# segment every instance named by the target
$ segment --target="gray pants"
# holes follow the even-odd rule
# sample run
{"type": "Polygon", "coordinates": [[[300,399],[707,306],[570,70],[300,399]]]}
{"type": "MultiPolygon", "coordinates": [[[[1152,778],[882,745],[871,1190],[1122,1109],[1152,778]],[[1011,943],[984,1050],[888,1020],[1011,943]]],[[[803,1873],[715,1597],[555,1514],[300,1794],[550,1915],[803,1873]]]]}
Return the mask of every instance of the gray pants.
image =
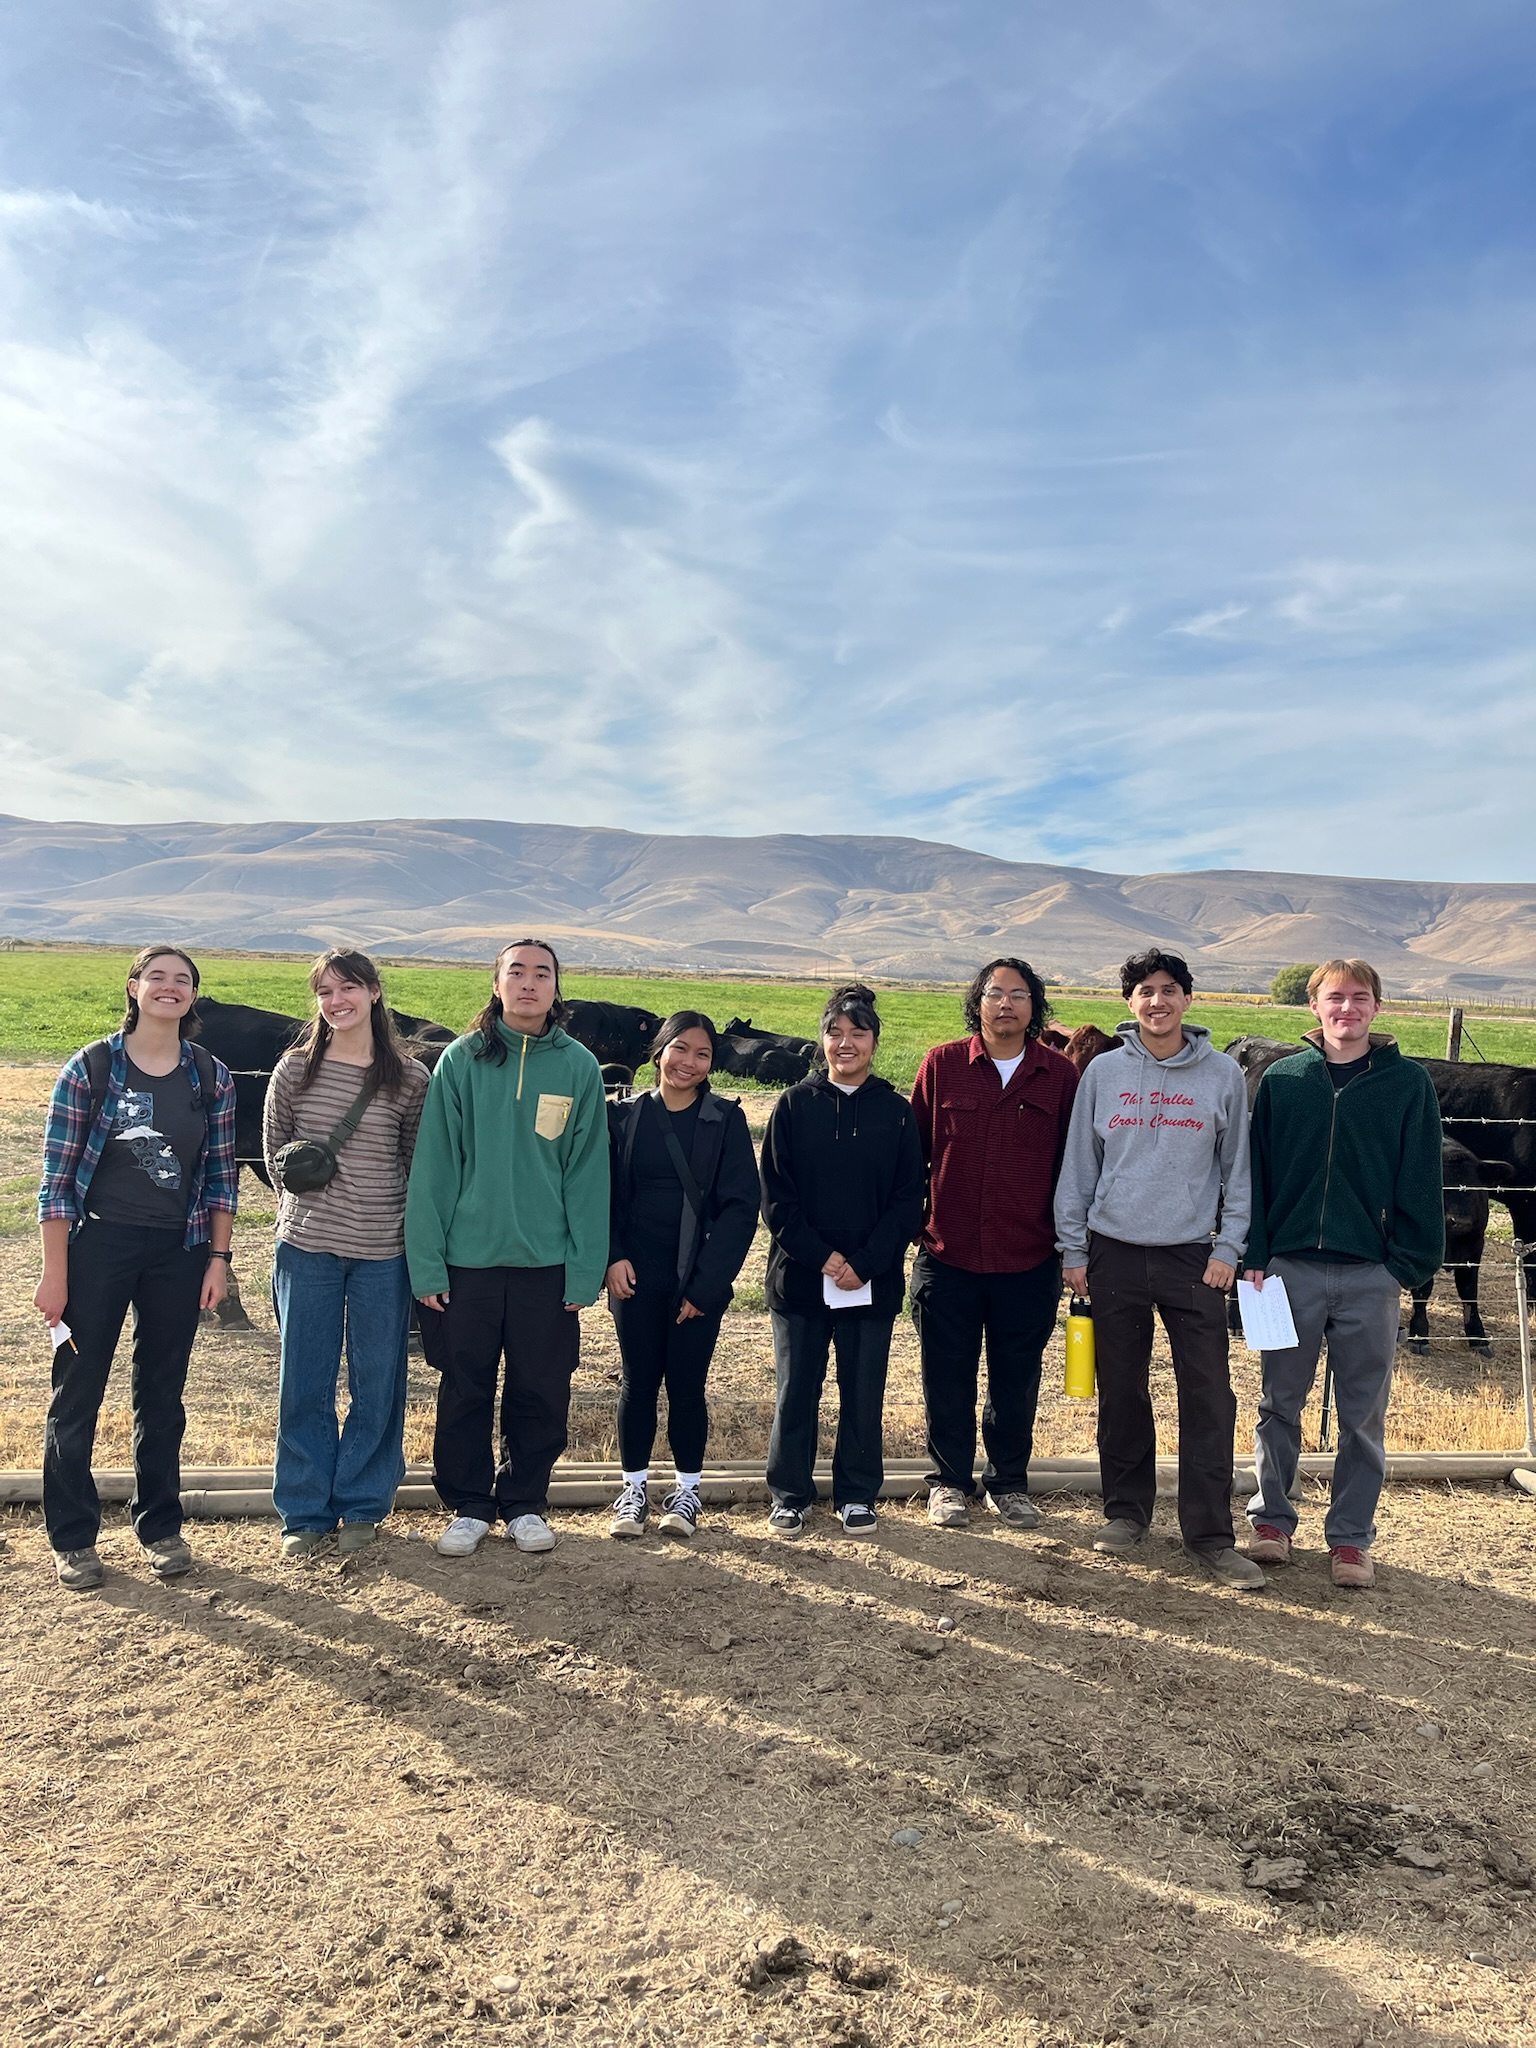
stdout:
{"type": "Polygon", "coordinates": [[[1369,1548],[1376,1534],[1374,1516],[1385,1474],[1384,1436],[1399,1320],[1401,1288],[1386,1266],[1375,1264],[1332,1264],[1278,1256],[1265,1269],[1284,1280],[1299,1341],[1294,1348],[1262,1353],[1262,1392],[1254,1441],[1258,1488],[1248,1505],[1249,1520],[1292,1533],[1298,1518],[1290,1497],[1301,1448],[1300,1417],[1315,1378],[1322,1343],[1327,1338],[1334,1383],[1337,1451],[1324,1537],[1329,1547],[1369,1548]]]}

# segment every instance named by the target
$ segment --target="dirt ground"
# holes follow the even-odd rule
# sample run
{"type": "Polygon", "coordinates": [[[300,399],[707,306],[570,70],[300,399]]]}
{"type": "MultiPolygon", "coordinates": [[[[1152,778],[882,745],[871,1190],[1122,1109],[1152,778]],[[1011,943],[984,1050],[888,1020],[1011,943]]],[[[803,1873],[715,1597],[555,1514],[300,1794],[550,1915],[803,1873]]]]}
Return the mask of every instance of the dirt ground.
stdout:
{"type": "Polygon", "coordinates": [[[885,1509],[877,1543],[843,1540],[829,1520],[793,1546],[768,1537],[759,1511],[712,1515],[692,1546],[609,1543],[598,1515],[561,1515],[555,1554],[531,1559],[494,1540],[472,1561],[440,1560],[429,1545],[441,1518],[396,1517],[374,1554],[282,1565],[272,1523],[196,1524],[196,1569],[176,1585],[152,1583],[117,1510],[104,1539],[108,1585],[90,1597],[57,1590],[34,1513],[11,1510],[0,1571],[5,1860],[0,2022],[5,2040],[72,2048],[149,2043],[531,2044],[890,2048],[909,2043],[1188,2045],[1536,2043],[1536,1624],[1530,1566],[1535,1502],[1506,1490],[1397,1488],[1386,1500],[1378,1589],[1348,1596],[1328,1587],[1312,1511],[1309,1549],[1260,1596],[1221,1592],[1160,1543],[1144,1565],[1095,1558],[1089,1503],[1054,1499],[1038,1534],[930,1531],[915,1508],[885,1509]]]}
{"type": "MultiPolygon", "coordinates": [[[[194,1572],[154,1583],[118,1508],[103,1533],[107,1586],[87,1597],[58,1590],[35,1510],[0,1513],[1,2040],[59,2048],[250,2042],[468,2048],[890,2048],[987,2040],[1005,2048],[1341,2048],[1536,2044],[1536,1500],[1495,1485],[1389,1488],[1372,1593],[1329,1587],[1315,1497],[1304,1507],[1299,1560],[1256,1595],[1219,1590],[1162,1538],[1132,1565],[1093,1555],[1096,1502],[1049,1497],[1039,1532],[929,1530],[918,1506],[884,1506],[878,1541],[852,1542],[825,1516],[795,1545],[768,1536],[761,1508],[709,1513],[693,1545],[611,1543],[598,1513],[556,1514],[560,1548],[538,1558],[493,1539],[470,1561],[442,1560],[430,1546],[443,1517],[396,1515],[373,1552],[283,1564],[272,1521],[193,1524],[194,1572]]],[[[192,1463],[266,1458],[275,1344],[249,1278],[255,1333],[205,1332],[194,1362],[192,1463]]],[[[0,1243],[0,1414],[10,1419],[3,1462],[36,1465],[42,1397],[24,1217],[0,1243]]],[[[1436,1349],[1412,1370],[1449,1422],[1505,1412],[1512,1345],[1506,1324],[1492,1369],[1436,1349]]],[[[731,1316],[718,1411],[759,1451],[768,1385],[761,1311],[731,1316]]],[[[36,1081],[4,1076],[3,1195],[24,1206],[40,1108],[36,1081]]],[[[602,1315],[591,1317],[576,1454],[601,1455],[614,1397],[602,1315]]],[[[1050,1399],[1041,1413],[1046,1448],[1087,1447],[1091,1412],[1050,1399]]],[[[909,1331],[893,1379],[896,1450],[918,1415],[909,1331]]],[[[246,1212],[240,1270],[258,1276],[267,1225],[246,1212]]],[[[414,1385],[413,1452],[424,1448],[429,1385],[414,1385]]],[[[102,1436],[107,1463],[127,1449],[116,1410],[102,1436]]]]}

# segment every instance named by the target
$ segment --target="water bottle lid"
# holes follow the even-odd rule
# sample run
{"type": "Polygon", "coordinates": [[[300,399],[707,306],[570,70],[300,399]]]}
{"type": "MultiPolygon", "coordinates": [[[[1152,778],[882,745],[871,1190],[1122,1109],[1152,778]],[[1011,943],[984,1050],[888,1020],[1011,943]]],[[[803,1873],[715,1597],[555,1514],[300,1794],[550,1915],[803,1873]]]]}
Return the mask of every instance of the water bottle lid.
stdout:
{"type": "Polygon", "coordinates": [[[1074,1295],[1071,1299],[1069,1311],[1069,1315],[1075,1317],[1091,1317],[1091,1304],[1088,1299],[1074,1295]]]}

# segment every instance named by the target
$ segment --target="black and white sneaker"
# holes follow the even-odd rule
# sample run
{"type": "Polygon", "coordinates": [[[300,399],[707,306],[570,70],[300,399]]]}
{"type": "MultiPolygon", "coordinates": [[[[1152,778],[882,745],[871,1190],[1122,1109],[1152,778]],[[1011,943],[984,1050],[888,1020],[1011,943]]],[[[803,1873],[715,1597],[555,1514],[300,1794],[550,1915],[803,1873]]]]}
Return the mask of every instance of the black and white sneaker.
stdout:
{"type": "Polygon", "coordinates": [[[702,1506],[700,1495],[691,1487],[678,1487],[662,1502],[663,1510],[658,1522],[660,1533],[686,1540],[695,1534],[702,1506]]]}
{"type": "Polygon", "coordinates": [[[781,1537],[791,1539],[797,1538],[803,1533],[809,1513],[809,1509],[802,1509],[782,1504],[775,1504],[768,1517],[770,1531],[781,1537]]]}
{"type": "Polygon", "coordinates": [[[873,1535],[878,1528],[877,1516],[872,1507],[863,1503],[847,1503],[838,1510],[843,1531],[846,1535],[857,1536],[873,1535]]]}
{"type": "Polygon", "coordinates": [[[626,1484],[615,1503],[608,1532],[611,1538],[628,1538],[643,1537],[647,1530],[649,1509],[647,1489],[643,1486],[626,1484]]]}

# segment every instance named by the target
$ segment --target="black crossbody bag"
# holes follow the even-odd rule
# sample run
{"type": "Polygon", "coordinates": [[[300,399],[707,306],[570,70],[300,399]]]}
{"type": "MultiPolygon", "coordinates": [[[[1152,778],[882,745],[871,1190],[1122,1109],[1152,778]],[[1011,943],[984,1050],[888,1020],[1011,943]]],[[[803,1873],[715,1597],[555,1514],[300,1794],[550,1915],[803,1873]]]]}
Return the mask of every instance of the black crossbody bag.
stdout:
{"type": "Polygon", "coordinates": [[[279,1184],[287,1193],[304,1194],[320,1191],[334,1179],[338,1165],[337,1154],[355,1133],[378,1086],[377,1074],[371,1069],[342,1120],[325,1139],[296,1139],[282,1146],[274,1156],[272,1164],[279,1184]]]}

